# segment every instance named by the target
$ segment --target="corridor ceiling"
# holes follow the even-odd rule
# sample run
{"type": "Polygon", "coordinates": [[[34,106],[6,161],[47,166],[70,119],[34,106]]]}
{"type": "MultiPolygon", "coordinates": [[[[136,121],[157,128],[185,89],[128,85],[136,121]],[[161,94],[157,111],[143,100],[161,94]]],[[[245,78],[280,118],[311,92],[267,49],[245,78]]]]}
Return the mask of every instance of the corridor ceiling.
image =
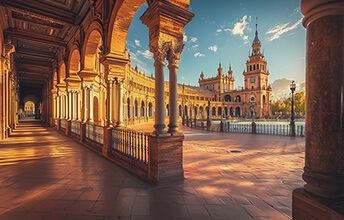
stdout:
{"type": "Polygon", "coordinates": [[[5,27],[3,27],[5,40],[10,41],[15,47],[16,52],[13,57],[20,85],[23,86],[29,85],[40,86],[44,85],[51,76],[52,78],[53,68],[56,63],[58,54],[66,48],[67,43],[79,29],[79,25],[82,21],[93,2],[92,0],[0,0],[0,18],[5,27]]]}

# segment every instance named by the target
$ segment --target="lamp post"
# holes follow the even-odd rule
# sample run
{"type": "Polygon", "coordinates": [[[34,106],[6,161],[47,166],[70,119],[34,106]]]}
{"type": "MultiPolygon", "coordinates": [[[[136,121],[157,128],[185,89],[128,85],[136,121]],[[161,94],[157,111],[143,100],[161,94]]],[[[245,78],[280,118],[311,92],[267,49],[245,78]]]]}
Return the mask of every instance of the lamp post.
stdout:
{"type": "Polygon", "coordinates": [[[290,123],[291,129],[290,134],[291,136],[295,136],[296,135],[295,132],[295,128],[294,113],[294,102],[293,95],[296,88],[296,85],[294,79],[290,85],[290,89],[292,94],[291,107],[291,119],[290,123]]]}
{"type": "Polygon", "coordinates": [[[252,104],[250,108],[251,112],[252,122],[252,134],[256,134],[256,123],[254,122],[255,116],[255,104],[253,101],[252,104]]]}
{"type": "Polygon", "coordinates": [[[210,128],[210,101],[208,101],[207,117],[207,129],[209,132],[210,128]]]}

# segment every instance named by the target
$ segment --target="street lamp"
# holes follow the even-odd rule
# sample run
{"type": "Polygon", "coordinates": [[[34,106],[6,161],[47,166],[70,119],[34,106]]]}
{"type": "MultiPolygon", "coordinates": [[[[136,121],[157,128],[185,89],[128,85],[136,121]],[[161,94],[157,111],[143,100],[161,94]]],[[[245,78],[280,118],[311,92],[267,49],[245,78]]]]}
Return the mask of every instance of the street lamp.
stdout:
{"type": "Polygon", "coordinates": [[[294,113],[294,102],[293,95],[296,88],[296,85],[294,79],[290,85],[290,89],[292,93],[291,109],[291,119],[290,123],[291,129],[291,134],[289,135],[294,136],[296,135],[295,132],[295,128],[294,113]]]}

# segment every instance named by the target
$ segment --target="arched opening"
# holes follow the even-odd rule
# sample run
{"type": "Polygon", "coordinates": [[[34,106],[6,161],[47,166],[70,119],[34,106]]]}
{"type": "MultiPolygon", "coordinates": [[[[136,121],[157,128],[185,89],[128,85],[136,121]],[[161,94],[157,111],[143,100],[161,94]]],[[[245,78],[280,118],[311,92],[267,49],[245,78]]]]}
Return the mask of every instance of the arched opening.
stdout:
{"type": "Polygon", "coordinates": [[[94,30],[89,34],[85,48],[84,67],[85,69],[97,72],[99,69],[99,59],[97,59],[99,55],[98,51],[100,46],[102,45],[102,39],[101,35],[98,30],[94,30]]]}
{"type": "Polygon", "coordinates": [[[227,118],[228,115],[228,108],[226,106],[224,109],[224,113],[227,118]]]}
{"type": "Polygon", "coordinates": [[[188,109],[186,105],[185,104],[184,111],[184,115],[187,116],[188,116],[188,109]]]}
{"type": "Polygon", "coordinates": [[[65,81],[64,81],[66,77],[66,67],[64,63],[62,63],[59,69],[59,74],[58,72],[59,77],[57,78],[59,78],[58,83],[61,84],[65,84],[65,81]]]}
{"type": "Polygon", "coordinates": [[[216,108],[214,106],[212,109],[212,116],[216,116],[216,108]]]}
{"type": "Polygon", "coordinates": [[[35,116],[35,103],[31,101],[27,101],[26,103],[25,101],[24,108],[24,113],[25,117],[31,117],[35,116]]]}
{"type": "Polygon", "coordinates": [[[222,108],[220,106],[218,109],[218,116],[221,116],[222,114],[222,108]]]}
{"type": "Polygon", "coordinates": [[[99,109],[98,98],[95,96],[93,99],[93,108],[94,106],[93,114],[93,118],[95,123],[98,124],[99,122],[99,109]]]}
{"type": "Polygon", "coordinates": [[[179,110],[179,116],[182,116],[182,106],[180,104],[178,108],[179,110]]]}
{"type": "Polygon", "coordinates": [[[263,95],[262,100],[265,105],[266,102],[266,97],[267,96],[263,95]]]}
{"type": "Polygon", "coordinates": [[[241,117],[241,112],[240,107],[236,107],[235,114],[235,115],[239,117],[240,115],[241,117]]]}
{"type": "Polygon", "coordinates": [[[235,101],[236,102],[241,102],[241,98],[240,95],[237,95],[235,101]]]}
{"type": "Polygon", "coordinates": [[[251,96],[250,101],[252,103],[256,102],[255,101],[255,97],[253,96],[251,96]]]}
{"type": "Polygon", "coordinates": [[[152,108],[152,104],[150,101],[148,107],[150,108],[148,110],[149,116],[150,118],[153,114],[152,108]]]}
{"type": "Polygon", "coordinates": [[[127,118],[131,118],[131,115],[130,106],[131,108],[130,103],[130,98],[127,98],[127,118]]]}
{"type": "Polygon", "coordinates": [[[234,114],[233,107],[230,107],[230,116],[234,116],[234,114]]]}
{"type": "Polygon", "coordinates": [[[226,95],[224,96],[225,102],[231,102],[231,96],[230,95],[226,95]]]}
{"type": "Polygon", "coordinates": [[[138,103],[136,99],[135,101],[135,107],[134,105],[135,109],[135,117],[138,117],[138,103]]]}
{"type": "Polygon", "coordinates": [[[145,117],[145,104],[143,100],[141,103],[141,117],[145,117]]]}
{"type": "Polygon", "coordinates": [[[76,75],[77,73],[80,69],[80,54],[77,48],[75,48],[71,53],[69,59],[69,74],[72,75],[76,75]]]}

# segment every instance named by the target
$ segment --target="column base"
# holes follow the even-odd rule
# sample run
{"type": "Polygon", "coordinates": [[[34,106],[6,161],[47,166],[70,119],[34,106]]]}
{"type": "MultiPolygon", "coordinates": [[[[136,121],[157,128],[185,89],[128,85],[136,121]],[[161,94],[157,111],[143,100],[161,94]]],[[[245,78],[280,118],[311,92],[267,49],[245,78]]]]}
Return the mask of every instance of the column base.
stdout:
{"type": "Polygon", "coordinates": [[[168,133],[174,134],[175,133],[179,133],[178,126],[176,125],[168,125],[169,129],[168,127],[168,133]]]}
{"type": "Polygon", "coordinates": [[[184,135],[179,136],[170,136],[166,137],[156,136],[149,136],[149,156],[148,173],[148,177],[152,182],[156,183],[169,182],[184,179],[183,162],[183,143],[184,135]]]}
{"type": "Polygon", "coordinates": [[[320,220],[324,219],[339,220],[344,220],[344,200],[327,200],[313,195],[307,192],[302,188],[298,188],[293,191],[292,200],[292,220],[318,219],[320,220]]]}
{"type": "Polygon", "coordinates": [[[166,124],[155,124],[154,127],[154,132],[153,130],[152,135],[157,136],[171,136],[164,130],[166,126],[164,125],[166,124]]]}

